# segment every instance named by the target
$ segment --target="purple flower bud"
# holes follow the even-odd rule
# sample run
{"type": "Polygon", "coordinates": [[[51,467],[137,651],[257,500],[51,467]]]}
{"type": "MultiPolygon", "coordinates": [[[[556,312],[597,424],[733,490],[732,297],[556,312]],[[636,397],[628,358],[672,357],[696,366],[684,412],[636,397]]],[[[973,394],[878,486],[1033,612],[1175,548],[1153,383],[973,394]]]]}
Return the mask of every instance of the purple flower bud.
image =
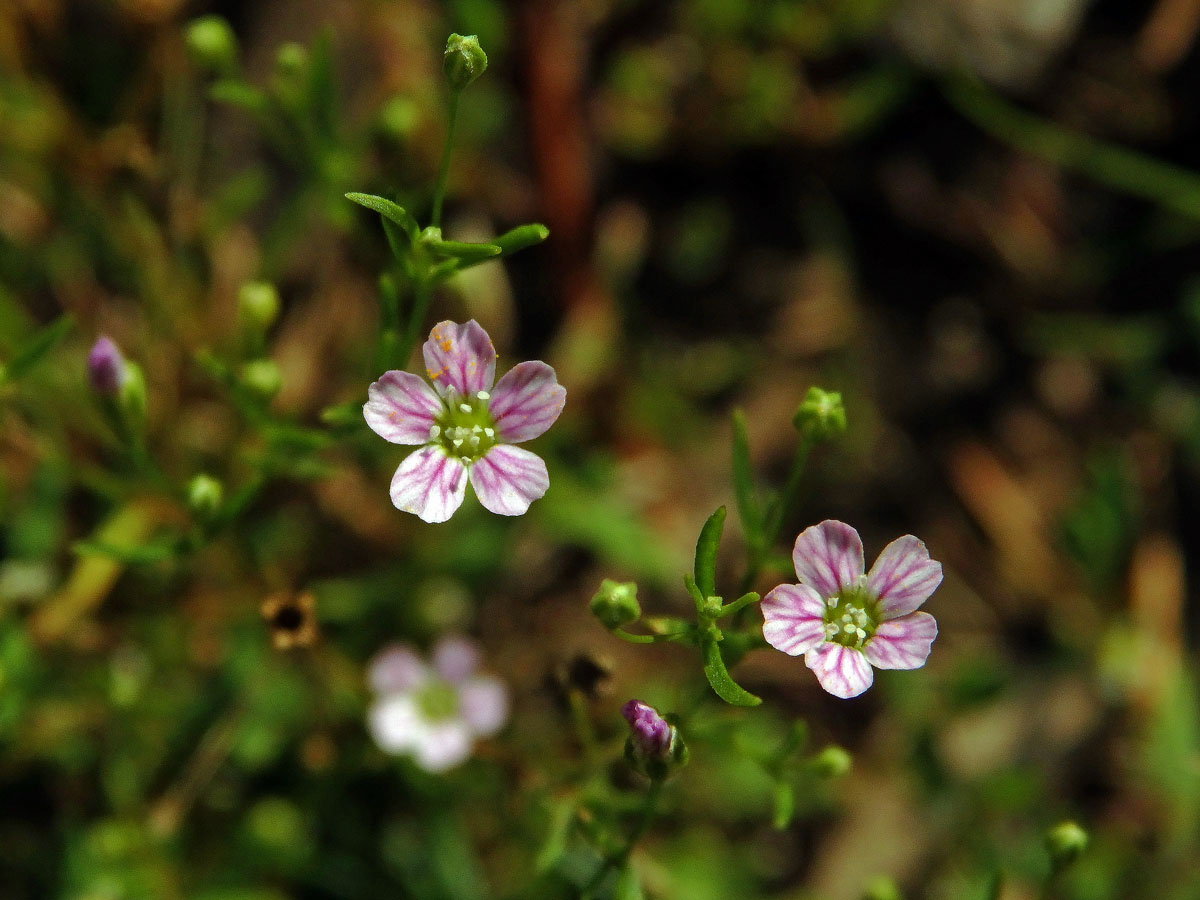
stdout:
{"type": "Polygon", "coordinates": [[[101,335],[96,341],[88,354],[87,363],[87,376],[92,389],[98,394],[108,397],[117,397],[129,376],[127,364],[117,345],[107,335],[101,335]]]}
{"type": "Polygon", "coordinates": [[[622,713],[629,723],[634,750],[642,757],[653,760],[665,760],[670,754],[674,733],[673,727],[652,707],[636,699],[631,699],[622,708],[622,713]]]}

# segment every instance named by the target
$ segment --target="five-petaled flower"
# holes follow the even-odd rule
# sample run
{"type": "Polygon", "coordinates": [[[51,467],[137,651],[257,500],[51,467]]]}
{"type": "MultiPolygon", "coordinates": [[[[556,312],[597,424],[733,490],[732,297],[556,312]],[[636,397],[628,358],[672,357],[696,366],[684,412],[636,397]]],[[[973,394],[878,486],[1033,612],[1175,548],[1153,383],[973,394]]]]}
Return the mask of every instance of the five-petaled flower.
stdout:
{"type": "Polygon", "coordinates": [[[468,477],[482,505],[498,515],[520,515],[548,490],[549,478],[544,461],[535,454],[512,445],[536,438],[550,427],[562,411],[567,391],[557,383],[554,369],[542,361],[521,362],[495,383],[496,352],[488,334],[472,319],[462,325],[445,320],[434,327],[422,350],[432,388],[415,374],[391,369],[369,386],[369,399],[363,409],[367,424],[385,440],[402,445],[423,445],[402,462],[391,481],[390,496],[395,506],[431,523],[447,521],[463,502],[468,477]]]}
{"type": "Polygon", "coordinates": [[[863,546],[856,530],[840,521],[828,520],[805,530],[797,539],[792,556],[800,584],[776,586],[762,601],[764,638],[775,648],[795,657],[804,654],[806,665],[813,670],[825,691],[845,699],[862,694],[873,683],[873,666],[883,669],[915,669],[924,665],[938,631],[933,615],[916,611],[942,582],[942,565],[931,559],[923,542],[911,535],[902,536],[885,547],[868,574],[864,574],[863,546]]]}
{"type": "Polygon", "coordinates": [[[441,772],[460,764],[469,756],[477,738],[491,736],[504,725],[508,717],[508,692],[503,682],[496,677],[477,674],[480,653],[473,642],[460,636],[443,637],[434,647],[430,665],[411,647],[397,644],[384,649],[370,664],[367,680],[378,696],[368,711],[368,727],[376,743],[386,752],[411,755],[419,766],[430,772],[441,772]]]}

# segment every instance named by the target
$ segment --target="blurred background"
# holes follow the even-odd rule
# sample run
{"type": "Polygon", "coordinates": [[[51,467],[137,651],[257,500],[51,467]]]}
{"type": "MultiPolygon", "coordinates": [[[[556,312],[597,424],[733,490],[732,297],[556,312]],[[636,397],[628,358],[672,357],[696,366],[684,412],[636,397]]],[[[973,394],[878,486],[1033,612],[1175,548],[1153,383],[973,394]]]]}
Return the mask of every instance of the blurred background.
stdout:
{"type": "MultiPolygon", "coordinates": [[[[1075,900],[1200,897],[1200,722],[1192,649],[1200,620],[1185,565],[1200,526],[1200,68],[1198,0],[519,0],[261,0],[7,0],[0,8],[0,360],[9,363],[64,313],[65,337],[38,362],[0,384],[0,891],[2,899],[573,898],[596,862],[577,832],[590,821],[622,820],[644,789],[619,759],[628,697],[686,712],[692,757],[633,859],[646,898],[1037,898],[1046,875],[1045,828],[1074,817],[1093,841],[1053,894],[1075,900]],[[760,485],[778,488],[796,443],[790,416],[811,384],[843,392],[850,430],[814,455],[779,551],[805,526],[833,516],[858,527],[870,559],[896,535],[918,534],[946,568],[946,582],[928,604],[942,630],[924,670],[880,674],[872,691],[852,702],[825,696],[800,660],[756,650],[734,672],[768,702],[753,711],[727,707],[708,694],[694,652],[620,644],[589,616],[586,603],[604,576],[637,581],[648,613],[688,614],[680,580],[705,517],[731,499],[729,411],[743,407],[760,485]],[[446,123],[441,51],[449,31],[478,34],[491,67],[463,96],[445,222],[448,238],[477,241],[528,220],[550,226],[547,243],[461,274],[435,300],[429,320],[478,318],[499,346],[502,371],[521,359],[547,359],[569,391],[566,412],[534,449],[549,460],[551,490],[521,519],[491,517],[471,498],[449,524],[431,527],[391,507],[386,486],[404,452],[369,433],[356,412],[377,375],[378,277],[389,257],[377,217],[342,199],[347,190],[390,195],[426,222],[446,123]],[[512,723],[461,768],[437,777],[380,752],[364,728],[366,662],[388,642],[428,643],[447,631],[473,634],[512,693],[512,723]],[[147,394],[145,457],[129,453],[86,385],[85,355],[101,332],[144,368],[147,394]],[[755,756],[805,718],[811,749],[837,744],[854,754],[849,774],[776,770],[755,756]],[[275,284],[282,306],[264,334],[239,319],[239,289],[252,280],[275,284]],[[223,483],[227,516],[200,528],[185,485],[201,472],[223,483]],[[187,24],[213,13],[232,29],[198,34],[187,24]]],[[[718,588],[733,595],[745,550],[732,525],[718,567],[718,588]]],[[[784,558],[755,588],[793,580],[784,558]]]]}

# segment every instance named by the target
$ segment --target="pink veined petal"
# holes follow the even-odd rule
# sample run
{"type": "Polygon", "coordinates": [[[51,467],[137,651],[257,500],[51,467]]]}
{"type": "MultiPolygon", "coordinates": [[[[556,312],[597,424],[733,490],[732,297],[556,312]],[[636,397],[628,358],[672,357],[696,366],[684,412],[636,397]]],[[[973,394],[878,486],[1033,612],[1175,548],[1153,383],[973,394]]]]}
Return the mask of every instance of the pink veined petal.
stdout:
{"type": "Polygon", "coordinates": [[[482,505],[496,514],[513,516],[525,513],[532,502],[544,495],[549,485],[549,477],[544,461],[536,455],[519,447],[499,443],[471,466],[470,480],[482,505]]]}
{"type": "Polygon", "coordinates": [[[456,684],[464,681],[473,675],[478,666],[480,655],[476,644],[469,639],[459,635],[449,635],[440,639],[434,647],[432,653],[432,663],[434,668],[443,679],[456,684]]]}
{"type": "Polygon", "coordinates": [[[440,393],[446,395],[451,388],[460,396],[466,397],[491,388],[495,377],[496,351],[489,336],[474,319],[461,325],[447,320],[436,325],[422,348],[428,376],[440,393]]]}
{"type": "Polygon", "coordinates": [[[431,387],[415,374],[391,369],[370,385],[368,391],[369,400],[363,407],[364,418],[371,429],[389,442],[405,445],[420,445],[428,442],[430,429],[436,417],[443,409],[443,403],[431,387]]]}
{"type": "Polygon", "coordinates": [[[882,622],[864,648],[864,654],[870,663],[881,669],[915,669],[924,665],[930,652],[932,643],[938,632],[936,621],[932,615],[924,612],[914,612],[907,615],[882,622]]]}
{"type": "Polygon", "coordinates": [[[831,642],[827,642],[807,652],[805,659],[806,664],[815,674],[822,688],[832,695],[845,699],[860,695],[873,684],[873,671],[862,651],[831,642]]]}
{"type": "Polygon", "coordinates": [[[459,718],[435,723],[429,723],[420,731],[412,749],[416,763],[427,771],[436,773],[445,771],[458,765],[469,757],[472,747],[472,737],[468,725],[459,718]]]}
{"type": "Polygon", "coordinates": [[[793,552],[793,560],[799,580],[813,588],[823,597],[833,597],[843,588],[854,585],[864,573],[863,547],[857,531],[848,525],[836,520],[827,520],[808,528],[797,537],[793,552]]]}
{"type": "Polygon", "coordinates": [[[385,694],[409,692],[425,681],[429,674],[427,666],[417,653],[410,646],[395,644],[383,649],[370,663],[367,675],[368,684],[376,693],[385,694]]]}
{"type": "Polygon", "coordinates": [[[413,749],[420,741],[426,726],[411,696],[404,694],[391,694],[383,697],[370,706],[367,718],[368,729],[376,743],[383,751],[390,753],[402,753],[413,749]]]}
{"type": "Polygon", "coordinates": [[[560,415],[565,403],[566,389],[557,383],[554,369],[542,361],[528,361],[519,364],[504,375],[492,390],[489,409],[495,421],[499,440],[510,443],[518,443],[538,437],[548,429],[560,415]]]}
{"type": "Polygon", "coordinates": [[[792,656],[799,656],[821,643],[825,639],[823,615],[825,607],[824,602],[814,589],[805,585],[779,585],[762,599],[761,608],[764,617],[763,634],[767,642],[775,648],[792,656]]]}
{"type": "Polygon", "coordinates": [[[415,514],[425,522],[436,523],[447,521],[463,502],[467,480],[466,471],[459,460],[448,457],[440,446],[430,445],[416,450],[401,463],[392,479],[390,490],[391,499],[396,508],[415,514]]]}
{"type": "Polygon", "coordinates": [[[881,616],[884,620],[893,619],[914,611],[931,595],[943,579],[941,563],[931,559],[924,543],[912,535],[906,535],[889,543],[880,554],[867,577],[870,592],[879,599],[881,616]]]}
{"type": "Polygon", "coordinates": [[[499,731],[508,720],[509,710],[509,701],[507,688],[500,679],[492,676],[481,676],[469,680],[462,685],[459,697],[461,715],[476,735],[488,737],[499,731]]]}

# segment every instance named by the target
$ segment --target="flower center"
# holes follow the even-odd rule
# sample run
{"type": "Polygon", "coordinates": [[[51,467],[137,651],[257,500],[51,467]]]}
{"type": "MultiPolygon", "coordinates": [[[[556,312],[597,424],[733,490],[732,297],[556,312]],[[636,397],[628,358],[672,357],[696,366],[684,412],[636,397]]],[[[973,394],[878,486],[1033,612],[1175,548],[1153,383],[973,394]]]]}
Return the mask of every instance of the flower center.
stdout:
{"type": "Polygon", "coordinates": [[[459,695],[455,687],[448,683],[434,680],[424,685],[417,691],[415,699],[418,708],[426,720],[433,722],[442,721],[453,718],[459,713],[459,695]]]}
{"type": "Polygon", "coordinates": [[[826,599],[826,608],[824,614],[824,627],[826,640],[859,650],[873,635],[879,623],[877,603],[867,590],[864,578],[857,583],[842,590],[834,596],[826,599]]]}
{"type": "Polygon", "coordinates": [[[465,466],[479,460],[496,442],[495,424],[489,410],[490,395],[484,390],[472,397],[464,397],[452,392],[444,399],[444,409],[436,418],[429,435],[430,441],[443,447],[448,455],[460,459],[465,466]]]}

